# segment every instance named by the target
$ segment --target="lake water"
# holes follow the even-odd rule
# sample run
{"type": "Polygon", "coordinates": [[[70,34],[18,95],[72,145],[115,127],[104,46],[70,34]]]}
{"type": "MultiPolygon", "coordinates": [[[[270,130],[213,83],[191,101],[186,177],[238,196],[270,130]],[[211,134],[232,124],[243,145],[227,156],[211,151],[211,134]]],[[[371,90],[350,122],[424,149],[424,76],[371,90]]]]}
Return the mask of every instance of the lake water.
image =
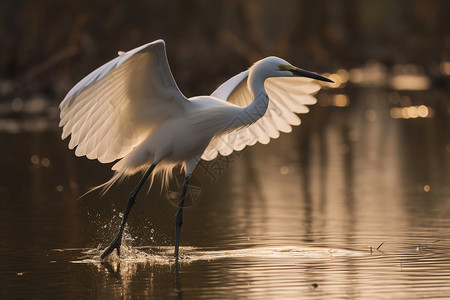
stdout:
{"type": "Polygon", "coordinates": [[[115,234],[129,193],[140,178],[136,177],[112,188],[103,198],[95,192],[77,200],[90,187],[103,183],[111,176],[110,166],[76,157],[67,147],[68,141],[61,141],[56,119],[40,116],[3,120],[0,128],[15,129],[1,131],[0,232],[0,298],[89,298],[212,299],[216,298],[273,299],[350,299],[414,299],[450,297],[450,148],[448,96],[445,92],[432,90],[404,93],[371,87],[322,92],[320,103],[302,118],[302,125],[267,145],[256,145],[230,157],[199,165],[195,171],[185,209],[181,240],[181,259],[177,264],[173,259],[175,205],[180,190],[175,180],[168,191],[159,191],[157,183],[147,195],[142,191],[130,215],[122,258],[100,261],[99,256],[115,234]],[[411,115],[406,119],[396,114],[395,107],[405,106],[411,115]]]}

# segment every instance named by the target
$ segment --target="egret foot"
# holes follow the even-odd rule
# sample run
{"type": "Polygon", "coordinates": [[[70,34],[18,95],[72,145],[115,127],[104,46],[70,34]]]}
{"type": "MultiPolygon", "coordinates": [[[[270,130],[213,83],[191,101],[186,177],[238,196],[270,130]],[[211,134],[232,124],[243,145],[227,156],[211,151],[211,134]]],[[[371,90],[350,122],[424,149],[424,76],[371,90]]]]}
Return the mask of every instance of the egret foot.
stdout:
{"type": "Polygon", "coordinates": [[[135,202],[138,193],[140,189],[152,172],[156,165],[154,162],[149,168],[135,189],[130,195],[127,207],[125,211],[119,231],[115,238],[104,252],[102,253],[101,258],[102,259],[109,255],[115,249],[117,250],[117,254],[120,258],[120,248],[122,240],[122,235],[126,224],[127,218],[131,209],[135,202]]]}
{"type": "Polygon", "coordinates": [[[100,257],[103,259],[107,256],[112,253],[115,248],[116,248],[118,257],[120,257],[120,250],[122,239],[122,235],[120,232],[114,239],[108,247],[108,248],[104,250],[100,257]]]}

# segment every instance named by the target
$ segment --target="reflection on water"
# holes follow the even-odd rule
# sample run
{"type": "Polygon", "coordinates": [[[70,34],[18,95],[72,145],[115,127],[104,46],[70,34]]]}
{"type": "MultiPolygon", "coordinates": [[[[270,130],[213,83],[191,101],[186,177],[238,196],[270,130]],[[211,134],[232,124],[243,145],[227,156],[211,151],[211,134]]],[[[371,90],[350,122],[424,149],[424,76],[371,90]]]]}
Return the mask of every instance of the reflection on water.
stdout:
{"type": "MultiPolygon", "coordinates": [[[[179,258],[179,263],[186,264],[198,261],[210,261],[228,258],[281,258],[292,259],[301,258],[307,260],[322,259],[338,257],[351,257],[364,256],[363,252],[340,249],[287,246],[279,247],[259,247],[229,250],[212,250],[193,247],[181,247],[182,252],[179,258]]],[[[99,259],[103,249],[54,249],[54,251],[64,252],[69,251],[82,252],[80,258],[71,262],[75,263],[89,263],[96,264],[107,263],[115,265],[130,263],[166,264],[175,263],[173,255],[173,247],[167,246],[157,246],[151,247],[147,246],[139,247],[121,246],[125,251],[121,253],[120,259],[115,253],[105,260],[99,259]]]]}
{"type": "MultiPolygon", "coordinates": [[[[356,72],[338,71],[340,87],[319,94],[319,104],[302,117],[302,125],[267,145],[256,145],[242,152],[198,167],[194,174],[201,184],[201,198],[186,209],[181,245],[182,259],[177,263],[173,260],[174,218],[176,209],[168,196],[154,188],[148,196],[140,195],[127,227],[127,246],[120,264],[115,258],[101,263],[97,257],[116,232],[127,196],[137,177],[114,188],[103,198],[91,193],[80,200],[75,200],[90,187],[104,182],[111,174],[108,166],[76,157],[59,138],[55,118],[48,122],[44,131],[23,129],[24,120],[13,119],[19,130],[5,130],[0,135],[2,143],[0,193],[1,200],[0,221],[0,297],[63,297],[100,298],[124,297],[171,298],[309,298],[416,298],[445,297],[450,294],[450,241],[448,233],[450,226],[450,140],[447,95],[437,90],[408,92],[382,89],[370,84],[378,78],[369,78],[365,89],[341,88],[366,71],[362,68],[356,72]]],[[[383,72],[382,66],[368,65],[368,69],[383,72]]]]}

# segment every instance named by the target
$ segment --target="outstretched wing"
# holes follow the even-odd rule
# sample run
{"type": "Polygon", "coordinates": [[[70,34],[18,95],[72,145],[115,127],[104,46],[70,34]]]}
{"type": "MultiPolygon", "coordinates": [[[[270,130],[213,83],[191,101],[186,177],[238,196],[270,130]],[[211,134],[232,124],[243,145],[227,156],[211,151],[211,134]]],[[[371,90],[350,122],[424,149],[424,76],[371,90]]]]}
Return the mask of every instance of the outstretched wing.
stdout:
{"type": "MultiPolygon", "coordinates": [[[[265,144],[269,143],[270,139],[274,139],[279,137],[280,132],[290,132],[292,129],[291,125],[299,125],[301,122],[297,114],[310,112],[306,105],[314,105],[317,101],[313,95],[320,89],[320,84],[312,83],[312,79],[301,77],[274,77],[266,79],[264,85],[269,97],[269,103],[268,108],[264,116],[254,123],[249,126],[222,135],[214,138],[210,143],[202,155],[202,159],[207,160],[212,160],[219,154],[225,156],[229,155],[234,151],[239,151],[258,142],[265,144]]],[[[247,70],[233,77],[220,86],[211,96],[227,101],[242,107],[249,105],[253,99],[253,95],[248,86],[247,82],[249,71],[247,70]]]]}
{"type": "Polygon", "coordinates": [[[168,118],[182,114],[190,103],[179,90],[170,71],[165,50],[164,40],[157,40],[124,53],[95,70],[83,79],[71,89],[60,105],[60,125],[63,129],[62,139],[71,135],[69,146],[72,150],[76,146],[76,156],[86,156],[91,159],[97,159],[104,164],[123,157],[146,138],[156,126],[168,118]]]}

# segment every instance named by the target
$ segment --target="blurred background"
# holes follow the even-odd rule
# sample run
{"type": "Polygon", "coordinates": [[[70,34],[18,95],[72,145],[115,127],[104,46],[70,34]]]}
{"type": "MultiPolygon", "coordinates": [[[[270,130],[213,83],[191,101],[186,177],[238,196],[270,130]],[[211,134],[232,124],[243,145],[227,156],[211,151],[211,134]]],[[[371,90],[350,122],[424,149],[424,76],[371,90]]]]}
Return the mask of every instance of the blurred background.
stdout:
{"type": "Polygon", "coordinates": [[[184,1],[55,1],[51,0],[19,1],[4,0],[0,5],[1,20],[0,27],[0,95],[3,107],[6,103],[20,112],[20,104],[39,97],[53,105],[58,104],[72,86],[89,72],[117,55],[118,50],[125,51],[159,38],[165,39],[170,63],[181,90],[188,96],[210,93],[221,82],[265,56],[274,55],[286,58],[294,64],[313,70],[327,72],[364,66],[368,63],[375,70],[374,78],[365,77],[360,80],[373,81],[380,70],[381,80],[388,80],[388,74],[426,75],[429,80],[419,80],[419,86],[411,84],[410,88],[422,88],[437,85],[446,86],[450,73],[449,56],[450,42],[448,18],[450,3],[444,0],[411,0],[285,1],[281,4],[272,0],[225,1],[188,0],[184,1]]]}
{"type": "MultiPolygon", "coordinates": [[[[121,1],[1,0],[0,9],[0,298],[34,296],[122,297],[127,295],[155,298],[173,297],[212,298],[217,295],[256,298],[304,297],[365,298],[380,295],[410,298],[442,297],[449,294],[450,164],[450,0],[339,0],[302,1],[249,0],[121,1]],[[242,250],[241,256],[215,260],[213,256],[182,265],[180,273],[167,264],[122,265],[122,269],[100,267],[100,263],[72,264],[86,257],[83,248],[98,249],[86,256],[94,261],[116,232],[127,196],[138,180],[137,176],[114,188],[103,199],[94,193],[76,201],[87,189],[110,179],[110,166],[76,156],[60,138],[58,105],[70,89],[88,73],[116,56],[118,51],[126,51],[159,38],[165,39],[172,72],[181,90],[187,97],[209,94],[223,82],[265,56],[277,55],[298,66],[330,77],[336,83],[325,84],[317,96],[318,102],[302,119],[302,125],[267,145],[256,145],[227,158],[221,157],[210,163],[202,162],[196,170],[182,234],[182,245],[189,254],[201,256],[195,249],[242,250]],[[291,244],[294,250],[272,259],[246,254],[245,249],[268,247],[269,251],[291,244]],[[288,253],[302,256],[303,247],[317,247],[319,254],[297,258],[288,253]],[[332,258],[331,249],[349,250],[339,258],[332,258]]],[[[129,221],[128,244],[136,246],[172,246],[178,187],[175,180],[170,192],[153,189],[148,197],[141,195],[129,221]]]]}

